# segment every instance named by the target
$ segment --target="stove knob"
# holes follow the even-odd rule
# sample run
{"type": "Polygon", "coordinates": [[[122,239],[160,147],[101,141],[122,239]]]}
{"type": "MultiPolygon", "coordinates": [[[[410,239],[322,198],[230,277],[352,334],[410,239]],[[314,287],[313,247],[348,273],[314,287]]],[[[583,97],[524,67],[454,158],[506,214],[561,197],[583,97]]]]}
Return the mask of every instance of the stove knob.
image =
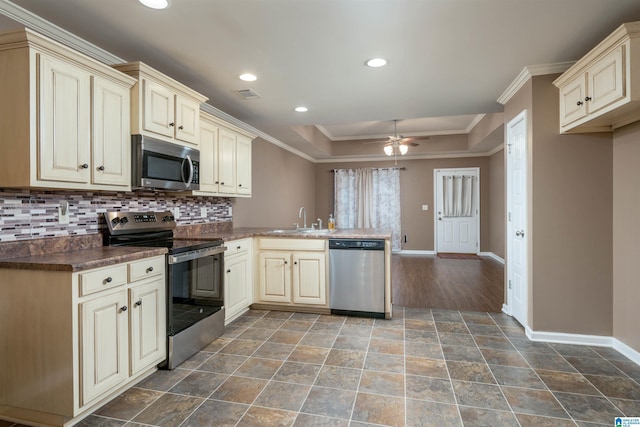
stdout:
{"type": "Polygon", "coordinates": [[[128,219],[127,217],[123,217],[120,221],[120,223],[124,225],[124,224],[128,223],[128,219]]]}
{"type": "Polygon", "coordinates": [[[170,215],[166,215],[168,216],[164,216],[162,219],[163,222],[170,222],[174,221],[174,216],[170,215]]]}
{"type": "Polygon", "coordinates": [[[112,219],[111,222],[112,227],[113,227],[117,226],[120,222],[120,218],[118,217],[116,217],[112,219]]]}

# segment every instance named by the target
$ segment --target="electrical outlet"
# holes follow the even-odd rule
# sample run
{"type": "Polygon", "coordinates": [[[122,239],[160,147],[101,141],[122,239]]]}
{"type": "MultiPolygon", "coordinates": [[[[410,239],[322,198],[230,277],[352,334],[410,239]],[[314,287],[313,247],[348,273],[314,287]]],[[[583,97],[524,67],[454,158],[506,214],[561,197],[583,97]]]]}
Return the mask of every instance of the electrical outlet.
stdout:
{"type": "Polygon", "coordinates": [[[428,211],[429,207],[428,205],[422,205],[422,210],[424,211],[428,211]]]}
{"type": "Polygon", "coordinates": [[[231,205],[228,210],[228,212],[229,216],[233,216],[232,209],[231,205]]]}
{"type": "Polygon", "coordinates": [[[180,208],[178,207],[174,207],[173,210],[173,215],[176,221],[177,220],[178,220],[180,216],[180,208]]]}
{"type": "Polygon", "coordinates": [[[60,225],[64,225],[69,224],[70,220],[69,215],[69,209],[68,202],[66,201],[60,201],[60,203],[58,207],[58,222],[60,225]]]}
{"type": "Polygon", "coordinates": [[[200,210],[200,216],[204,218],[206,218],[208,216],[207,209],[206,207],[201,207],[200,210]]]}

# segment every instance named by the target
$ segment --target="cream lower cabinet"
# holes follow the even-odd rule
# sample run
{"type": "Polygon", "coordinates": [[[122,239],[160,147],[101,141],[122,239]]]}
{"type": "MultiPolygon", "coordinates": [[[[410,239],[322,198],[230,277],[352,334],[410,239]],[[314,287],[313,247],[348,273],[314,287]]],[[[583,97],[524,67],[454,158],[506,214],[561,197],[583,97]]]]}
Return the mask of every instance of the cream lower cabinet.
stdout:
{"type": "Polygon", "coordinates": [[[260,238],[258,242],[258,251],[257,255],[258,265],[257,277],[258,287],[257,303],[272,303],[288,305],[304,305],[327,306],[327,283],[326,240],[320,239],[278,239],[260,238]]]}
{"type": "Polygon", "coordinates": [[[5,141],[0,146],[0,187],[43,188],[59,188],[83,190],[129,190],[131,185],[130,170],[130,89],[135,79],[26,29],[2,34],[0,38],[0,94],[0,140],[5,141]]]}
{"type": "Polygon", "coordinates": [[[227,249],[225,256],[225,322],[227,323],[232,321],[247,310],[253,301],[252,258],[252,238],[248,238],[225,242],[227,249]]]}
{"type": "Polygon", "coordinates": [[[166,328],[165,255],[143,259],[80,272],[14,269],[0,269],[0,340],[3,344],[3,363],[12,369],[0,369],[0,418],[19,420],[25,424],[59,426],[73,424],[76,420],[93,411],[156,369],[156,365],[166,358],[166,328]]]}

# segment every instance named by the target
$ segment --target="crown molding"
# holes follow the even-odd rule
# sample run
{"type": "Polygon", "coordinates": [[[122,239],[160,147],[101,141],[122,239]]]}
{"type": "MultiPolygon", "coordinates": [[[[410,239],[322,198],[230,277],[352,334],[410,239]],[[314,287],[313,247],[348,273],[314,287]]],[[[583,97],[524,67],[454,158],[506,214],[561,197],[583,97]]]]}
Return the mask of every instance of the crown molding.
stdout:
{"type": "Polygon", "coordinates": [[[529,79],[535,76],[562,73],[571,67],[576,61],[569,61],[565,62],[525,66],[523,69],[515,79],[497,100],[500,104],[505,105],[529,79]]]}
{"type": "Polygon", "coordinates": [[[126,62],[125,60],[77,36],[17,5],[8,0],[0,0],[0,13],[36,31],[41,34],[78,51],[94,59],[109,65],[126,62]]]}
{"type": "MultiPolygon", "coordinates": [[[[461,153],[450,153],[426,155],[412,155],[398,156],[398,161],[423,160],[461,158],[467,158],[486,157],[490,156],[489,152],[481,153],[461,153]]],[[[362,162],[385,161],[394,161],[392,156],[381,155],[379,156],[357,156],[347,157],[343,156],[338,158],[328,158],[316,159],[313,163],[339,163],[362,162]]]]}

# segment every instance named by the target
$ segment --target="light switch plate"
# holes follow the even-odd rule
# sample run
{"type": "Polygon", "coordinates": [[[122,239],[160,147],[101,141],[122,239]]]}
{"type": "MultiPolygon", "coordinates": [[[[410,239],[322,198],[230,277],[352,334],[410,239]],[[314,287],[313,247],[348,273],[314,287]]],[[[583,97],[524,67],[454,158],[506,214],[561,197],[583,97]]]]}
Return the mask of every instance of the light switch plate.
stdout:
{"type": "Polygon", "coordinates": [[[180,208],[178,207],[174,207],[173,210],[173,215],[176,221],[177,220],[178,220],[180,216],[180,208]]]}
{"type": "Polygon", "coordinates": [[[422,205],[422,210],[424,211],[428,211],[429,207],[428,205],[422,205]]]}
{"type": "Polygon", "coordinates": [[[207,212],[207,208],[205,207],[201,207],[200,210],[200,216],[204,218],[206,218],[208,214],[207,212]]]}

